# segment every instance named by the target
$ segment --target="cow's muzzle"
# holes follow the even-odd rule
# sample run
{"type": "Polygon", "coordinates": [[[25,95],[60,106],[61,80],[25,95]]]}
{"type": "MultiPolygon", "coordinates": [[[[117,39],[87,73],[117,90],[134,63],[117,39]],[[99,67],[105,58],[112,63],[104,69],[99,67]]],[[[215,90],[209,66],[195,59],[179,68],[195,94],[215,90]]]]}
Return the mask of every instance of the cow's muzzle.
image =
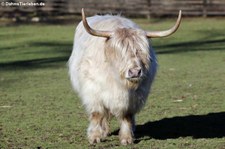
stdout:
{"type": "Polygon", "coordinates": [[[126,76],[126,79],[130,81],[137,81],[141,79],[143,75],[143,71],[141,67],[136,67],[128,69],[126,76]]]}

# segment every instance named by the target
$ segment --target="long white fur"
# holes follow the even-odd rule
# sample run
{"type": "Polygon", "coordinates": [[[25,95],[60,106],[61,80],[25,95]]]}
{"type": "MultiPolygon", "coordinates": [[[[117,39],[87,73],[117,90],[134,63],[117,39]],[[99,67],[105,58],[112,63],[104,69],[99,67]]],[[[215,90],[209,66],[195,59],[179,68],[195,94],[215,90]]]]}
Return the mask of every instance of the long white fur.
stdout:
{"type": "MultiPolygon", "coordinates": [[[[143,82],[142,82],[137,90],[130,90],[117,81],[122,79],[111,74],[115,74],[107,62],[105,55],[104,46],[106,39],[101,37],[96,37],[91,35],[87,33],[83,26],[82,22],[80,22],[76,29],[73,50],[71,56],[69,60],[69,71],[70,77],[74,90],[78,93],[81,98],[83,103],[86,108],[86,111],[90,114],[93,112],[97,112],[104,113],[107,108],[111,113],[117,117],[122,117],[122,115],[128,111],[135,113],[139,111],[144,104],[149,93],[151,85],[155,75],[157,67],[157,62],[155,54],[148,40],[147,42],[147,50],[151,51],[149,52],[151,60],[149,70],[147,74],[147,79],[143,82]]],[[[113,31],[118,28],[124,28],[141,29],[135,23],[128,19],[124,18],[120,16],[115,16],[107,15],[105,16],[95,16],[87,18],[89,25],[93,28],[99,30],[113,31]]]]}

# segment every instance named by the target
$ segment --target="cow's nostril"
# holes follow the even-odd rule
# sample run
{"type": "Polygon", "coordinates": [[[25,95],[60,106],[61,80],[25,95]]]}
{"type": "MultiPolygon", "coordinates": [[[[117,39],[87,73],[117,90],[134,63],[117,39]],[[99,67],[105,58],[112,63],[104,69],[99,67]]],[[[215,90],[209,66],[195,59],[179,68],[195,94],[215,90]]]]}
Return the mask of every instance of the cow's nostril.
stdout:
{"type": "Polygon", "coordinates": [[[138,72],[138,77],[142,76],[141,75],[141,70],[142,72],[141,68],[138,72]]]}
{"type": "Polygon", "coordinates": [[[141,76],[141,72],[142,72],[141,68],[137,67],[136,68],[132,68],[128,70],[128,76],[131,78],[137,78],[141,76]]]}

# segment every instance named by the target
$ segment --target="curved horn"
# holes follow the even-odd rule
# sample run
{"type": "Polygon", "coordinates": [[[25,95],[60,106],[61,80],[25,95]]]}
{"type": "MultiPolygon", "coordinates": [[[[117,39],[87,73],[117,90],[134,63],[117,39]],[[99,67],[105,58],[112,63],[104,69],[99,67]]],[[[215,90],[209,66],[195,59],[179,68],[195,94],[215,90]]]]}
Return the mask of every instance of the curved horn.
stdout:
{"type": "Polygon", "coordinates": [[[175,31],[176,33],[176,29],[177,30],[179,26],[181,21],[181,16],[182,12],[180,9],[179,13],[178,18],[175,25],[171,28],[167,30],[163,31],[146,31],[146,35],[149,39],[150,38],[165,37],[170,35],[174,33],[175,31]]]}
{"type": "Polygon", "coordinates": [[[101,31],[92,29],[88,24],[86,18],[83,7],[82,9],[82,19],[84,27],[88,33],[94,36],[102,37],[109,38],[111,36],[112,32],[106,31],[101,31]]]}

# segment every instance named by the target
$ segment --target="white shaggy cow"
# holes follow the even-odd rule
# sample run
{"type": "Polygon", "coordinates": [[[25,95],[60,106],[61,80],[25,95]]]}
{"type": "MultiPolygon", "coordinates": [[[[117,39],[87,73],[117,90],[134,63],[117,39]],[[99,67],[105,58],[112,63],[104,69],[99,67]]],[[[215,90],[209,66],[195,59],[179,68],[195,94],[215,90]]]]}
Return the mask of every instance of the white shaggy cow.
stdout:
{"type": "Polygon", "coordinates": [[[106,15],[104,16],[93,16],[86,19],[83,8],[82,10],[82,22],[80,22],[76,29],[74,44],[72,54],[69,60],[69,73],[73,87],[80,97],[90,117],[90,124],[87,131],[88,138],[90,143],[96,143],[101,141],[109,132],[109,125],[108,121],[111,115],[116,117],[120,122],[120,142],[124,145],[133,143],[133,134],[135,123],[134,116],[144,105],[148,96],[157,68],[157,62],[155,54],[148,38],[169,36],[176,31],[179,26],[181,19],[181,10],[176,23],[171,29],[164,31],[144,31],[136,24],[130,20],[119,16],[106,15]]]}

